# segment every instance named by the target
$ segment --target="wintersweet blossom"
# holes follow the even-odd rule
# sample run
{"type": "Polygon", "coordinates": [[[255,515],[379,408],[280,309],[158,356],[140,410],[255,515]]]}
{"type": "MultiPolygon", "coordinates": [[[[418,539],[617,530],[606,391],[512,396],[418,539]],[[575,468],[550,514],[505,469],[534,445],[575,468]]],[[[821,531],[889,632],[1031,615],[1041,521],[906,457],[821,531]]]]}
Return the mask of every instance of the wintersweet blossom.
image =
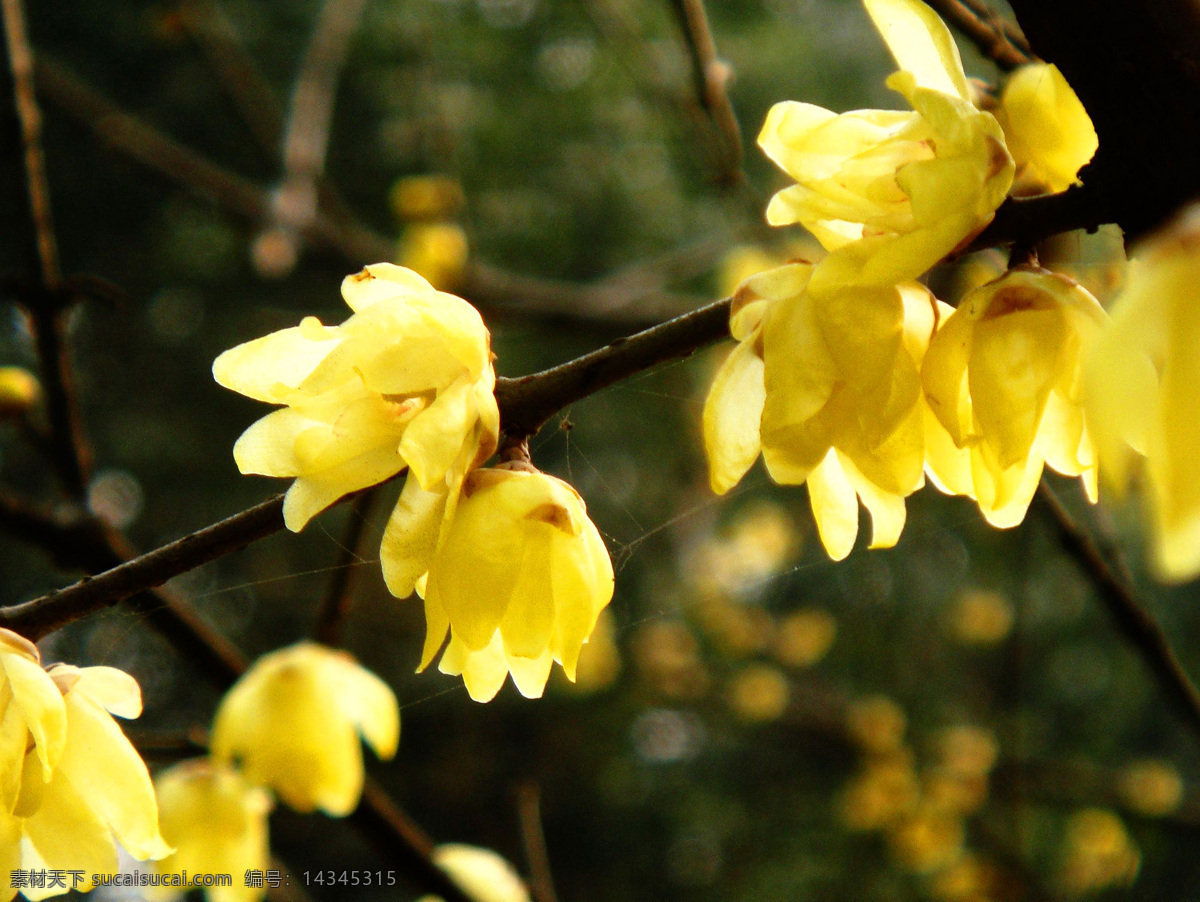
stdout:
{"type": "Polygon", "coordinates": [[[318,809],[335,816],[347,815],[359,803],[364,777],[359,735],[383,760],[394,756],[399,738],[399,708],[393,692],[382,680],[358,664],[350,654],[307,641],[263,655],[225,695],[215,716],[211,741],[211,757],[219,764],[237,763],[248,781],[270,788],[287,804],[302,813],[318,809]]]}
{"type": "Polygon", "coordinates": [[[296,478],[287,493],[283,514],[289,528],[298,532],[309,519],[341,496],[388,479],[407,467],[421,489],[440,493],[460,461],[483,462],[495,448],[499,427],[488,333],[477,311],[461,298],[435,291],[425,279],[408,269],[381,262],[343,280],[342,295],[354,314],[340,326],[325,326],[311,316],[298,325],[233,348],[217,358],[212,369],[219,384],[257,400],[285,406],[254,423],[237,441],[233,454],[241,472],[296,478]]]}
{"type": "Polygon", "coordinates": [[[4,813],[12,814],[17,805],[24,768],[32,766],[38,768],[42,782],[49,779],[63,752],[67,734],[67,715],[62,693],[41,665],[40,654],[34,644],[16,633],[0,627],[0,724],[4,725],[0,732],[0,819],[4,813]]]}
{"type": "Polygon", "coordinates": [[[490,701],[510,673],[523,696],[540,697],[555,660],[573,681],[580,651],[613,593],[613,570],[607,550],[578,493],[568,483],[535,470],[503,467],[474,470],[465,480],[461,500],[429,571],[424,591],[427,632],[421,668],[429,666],[449,632],[450,640],[438,666],[443,673],[462,676],[472,699],[490,701]]]}
{"type": "Polygon", "coordinates": [[[731,333],[740,341],[718,372],[705,404],[703,424],[712,488],[722,494],[738,482],[761,452],[771,477],[780,484],[806,484],[822,542],[833,559],[846,557],[857,537],[859,500],[869,509],[873,523],[872,547],[891,547],[898,539],[905,520],[904,498],[924,482],[926,417],[921,402],[919,366],[942,309],[926,288],[914,282],[889,287],[853,285],[838,289],[813,288],[819,267],[797,262],[754,276],[736,293],[731,311],[731,333]]]}
{"type": "Polygon", "coordinates": [[[1149,481],[1153,558],[1162,577],[1179,582],[1200,573],[1200,432],[1194,411],[1200,394],[1200,307],[1196,303],[1200,274],[1200,206],[1193,206],[1165,229],[1147,239],[1135,252],[1126,284],[1113,305],[1111,324],[1096,343],[1086,362],[1085,401],[1102,463],[1113,487],[1124,488],[1137,461],[1144,456],[1149,481]]]}
{"type": "Polygon", "coordinates": [[[973,494],[987,520],[996,527],[1011,527],[1022,521],[1045,465],[1067,476],[1082,476],[1087,495],[1095,501],[1097,472],[1095,453],[1080,401],[1080,371],[1084,344],[1094,338],[1108,317],[1093,296],[1071,279],[1034,267],[1021,267],[967,294],[931,341],[921,373],[929,405],[958,448],[969,450],[973,494]]]}
{"type": "Polygon", "coordinates": [[[767,220],[775,226],[800,222],[831,252],[817,278],[829,285],[855,284],[892,285],[915,278],[984,228],[1010,189],[1014,167],[996,118],[974,107],[958,51],[944,23],[921,0],[864,0],[865,6],[900,68],[886,82],[909,102],[912,112],[861,110],[839,115],[809,103],[788,102],[774,105],[757,140],[767,155],[798,183],[775,194],[767,208],[767,220]]]}
{"type": "Polygon", "coordinates": [[[1014,194],[1058,193],[1077,183],[1079,170],[1091,160],[1098,147],[1098,139],[1091,120],[1079,99],[1055,65],[1037,62],[1017,69],[1010,76],[995,114],[1003,129],[1007,146],[1016,164],[1014,194]]]}
{"type": "MultiPolygon", "coordinates": [[[[269,866],[268,815],[273,804],[267,791],[246,781],[236,770],[201,758],[179,764],[160,772],[155,780],[163,836],[176,849],[172,855],[156,863],[156,870],[163,874],[192,873],[224,873],[240,875],[249,870],[265,871],[269,866]]],[[[251,902],[264,896],[264,888],[248,887],[242,879],[227,887],[207,887],[205,893],[210,902],[251,902]]]]}
{"type": "MultiPolygon", "coordinates": [[[[459,843],[437,845],[431,856],[436,864],[472,899],[478,902],[530,902],[530,895],[527,887],[511,863],[490,849],[459,843]]],[[[441,902],[441,896],[424,896],[418,902],[441,902]]]]}
{"type": "MultiPolygon", "coordinates": [[[[57,762],[48,776],[34,751],[26,756],[17,800],[13,812],[0,811],[0,836],[18,837],[21,869],[79,871],[84,878],[80,888],[91,888],[94,875],[115,873],[118,866],[117,843],[138,860],[163,858],[173,850],[159,834],[157,807],[151,781],[145,765],[112,717],[134,718],[141,714],[141,692],[133,678],[114,668],[53,665],[47,672],[62,697],[66,722],[66,739],[57,762]]],[[[51,886],[21,889],[26,898],[37,900],[66,892],[70,887],[51,886]]]]}

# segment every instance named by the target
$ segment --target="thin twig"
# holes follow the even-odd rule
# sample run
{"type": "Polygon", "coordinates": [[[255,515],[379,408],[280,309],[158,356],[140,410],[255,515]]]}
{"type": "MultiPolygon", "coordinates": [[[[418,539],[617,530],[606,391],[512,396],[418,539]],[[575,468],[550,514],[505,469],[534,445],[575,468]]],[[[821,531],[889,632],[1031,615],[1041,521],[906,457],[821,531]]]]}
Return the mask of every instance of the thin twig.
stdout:
{"type": "Polygon", "coordinates": [[[278,99],[250,54],[245,50],[238,32],[218,0],[181,0],[179,8],[184,24],[201,50],[246,124],[265,153],[274,161],[280,149],[280,138],[283,132],[283,113],[278,99]]]}
{"type": "Polygon", "coordinates": [[[1039,486],[1035,501],[1055,528],[1059,540],[1093,585],[1120,633],[1138,653],[1171,703],[1182,717],[1193,729],[1200,730],[1200,693],[1176,655],[1165,632],[1131,587],[1133,578],[1124,567],[1109,560],[1083,528],[1078,525],[1047,483],[1043,481],[1039,486]]]}
{"type": "Polygon", "coordinates": [[[328,646],[341,645],[342,630],[353,598],[354,583],[353,576],[357,565],[363,563],[362,546],[370,508],[377,492],[369,489],[356,497],[348,512],[348,518],[339,543],[340,551],[327,591],[319,609],[314,630],[314,638],[319,642],[328,646]]]}
{"type": "Polygon", "coordinates": [[[49,291],[57,287],[62,277],[54,229],[44,154],[41,143],[42,117],[37,103],[34,85],[34,56],[28,38],[22,0],[2,0],[3,18],[10,69],[12,75],[15,107],[20,125],[30,209],[42,282],[49,291]]]}
{"type": "Polygon", "coordinates": [[[729,98],[727,89],[732,73],[729,66],[718,58],[703,0],[672,0],[672,6],[680,20],[693,70],[693,76],[698,98],[712,125],[717,139],[721,183],[731,186],[745,181],[742,165],[743,150],[740,128],[729,98]]]}
{"type": "Polygon", "coordinates": [[[517,789],[517,808],[524,848],[530,875],[529,887],[534,902],[557,902],[553,878],[541,815],[540,790],[535,781],[525,781],[517,789]]]}
{"type": "Polygon", "coordinates": [[[263,237],[273,236],[275,247],[273,259],[260,258],[260,264],[274,275],[290,271],[298,256],[301,236],[318,217],[319,189],[327,152],[336,89],[352,38],[357,30],[367,0],[325,0],[295,84],[283,145],[283,179],[272,195],[271,216],[264,229],[263,237]]]}
{"type": "Polygon", "coordinates": [[[981,0],[929,0],[930,6],[975,44],[984,55],[991,59],[1002,69],[1008,71],[1036,60],[1019,28],[996,14],[981,0]]]}
{"type": "Polygon", "coordinates": [[[42,116],[37,101],[34,82],[35,60],[28,38],[22,0],[2,0],[2,9],[7,51],[13,80],[14,102],[21,133],[29,205],[40,284],[37,288],[24,293],[20,299],[31,315],[52,437],[52,461],[68,489],[77,497],[83,497],[91,456],[79,422],[71,369],[66,346],[67,319],[70,305],[76,298],[69,292],[62,292],[63,280],[54,228],[44,152],[41,144],[42,116]]]}

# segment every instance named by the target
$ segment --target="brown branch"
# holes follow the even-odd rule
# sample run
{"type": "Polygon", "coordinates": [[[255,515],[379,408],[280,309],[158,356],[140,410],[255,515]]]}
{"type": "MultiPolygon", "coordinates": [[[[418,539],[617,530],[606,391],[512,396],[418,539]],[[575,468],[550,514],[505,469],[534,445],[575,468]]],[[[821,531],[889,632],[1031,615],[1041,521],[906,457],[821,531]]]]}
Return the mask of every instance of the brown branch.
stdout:
{"type": "Polygon", "coordinates": [[[250,54],[246,52],[236,29],[217,0],[181,0],[179,7],[183,23],[201,50],[246,124],[265,153],[273,160],[277,155],[283,130],[283,115],[277,98],[250,54]]]}
{"type": "Polygon", "coordinates": [[[724,299],[612,343],[577,359],[537,373],[514,379],[497,380],[496,395],[501,411],[503,428],[510,439],[532,435],[554,414],[573,403],[621,380],[671,359],[687,356],[728,334],[728,318],[731,299],[724,299]]]}
{"type": "Polygon", "coordinates": [[[727,86],[732,74],[729,66],[718,58],[703,0],[672,0],[671,4],[679,19],[692,66],[696,92],[702,108],[708,116],[716,137],[719,175],[722,185],[731,186],[746,182],[742,169],[743,150],[741,132],[728,95],[727,86]]]}
{"type": "Polygon", "coordinates": [[[947,21],[975,44],[983,54],[992,60],[1002,69],[1008,71],[1036,60],[1019,28],[999,16],[980,0],[928,0],[929,4],[947,21]]]}
{"type": "MultiPolygon", "coordinates": [[[[223,169],[113,104],[57,62],[42,58],[37,61],[38,84],[45,97],[88,125],[108,145],[250,222],[261,222],[270,216],[271,200],[269,192],[249,180],[223,169]]],[[[468,263],[461,293],[482,309],[514,312],[611,328],[615,325],[644,325],[695,305],[695,297],[658,291],[633,291],[601,285],[595,287],[510,273],[481,262],[468,263]]],[[[320,212],[304,233],[306,240],[333,250],[355,266],[392,258],[395,242],[336,213],[320,212]]]]}
{"type": "Polygon", "coordinates": [[[1036,502],[1044,516],[1054,527],[1059,541],[1093,585],[1120,633],[1142,659],[1166,696],[1183,719],[1195,730],[1200,730],[1200,693],[1176,655],[1167,636],[1144,602],[1138,599],[1133,589],[1131,575],[1123,566],[1108,559],[1084,529],[1077,524],[1047,483],[1043,481],[1038,488],[1036,502]]]}
{"type": "Polygon", "coordinates": [[[1101,225],[1112,222],[1113,217],[1104,203],[1104,197],[1085,185],[1072,187],[1063,193],[1023,198],[1010,197],[998,208],[992,221],[959,252],[964,253],[1015,243],[1034,245],[1053,235],[1078,229],[1094,231],[1101,225]]]}
{"type": "Polygon", "coordinates": [[[70,492],[77,497],[84,495],[91,455],[80,424],[66,342],[68,308],[77,298],[64,287],[54,227],[44,152],[41,144],[42,116],[37,101],[34,82],[35,61],[26,30],[24,10],[20,0],[2,0],[2,10],[8,59],[13,80],[14,103],[20,127],[29,207],[40,283],[19,295],[31,316],[52,438],[51,459],[70,492]]]}
{"type": "Polygon", "coordinates": [[[356,566],[363,563],[362,548],[364,535],[370,509],[376,493],[373,489],[364,492],[356,498],[350,508],[344,530],[339,542],[340,552],[325,596],[319,609],[314,630],[315,640],[328,646],[340,645],[342,631],[353,597],[354,583],[353,576],[356,566]]]}
{"type": "Polygon", "coordinates": [[[270,217],[259,239],[258,248],[269,248],[270,252],[256,255],[260,270],[275,277],[292,271],[299,254],[302,234],[317,218],[321,184],[327,152],[336,87],[353,37],[365,8],[366,0],[325,0],[296,81],[283,142],[283,179],[272,195],[270,217]]]}
{"type": "Polygon", "coordinates": [[[42,283],[48,290],[57,287],[62,277],[54,229],[44,154],[41,143],[42,119],[34,88],[34,56],[28,38],[24,11],[21,0],[3,0],[1,5],[9,64],[13,80],[14,103],[21,131],[30,210],[42,283]]]}
{"type": "Polygon", "coordinates": [[[534,902],[558,902],[554,884],[540,811],[540,789],[534,781],[526,781],[519,786],[517,792],[517,810],[530,877],[529,886],[534,902]]]}

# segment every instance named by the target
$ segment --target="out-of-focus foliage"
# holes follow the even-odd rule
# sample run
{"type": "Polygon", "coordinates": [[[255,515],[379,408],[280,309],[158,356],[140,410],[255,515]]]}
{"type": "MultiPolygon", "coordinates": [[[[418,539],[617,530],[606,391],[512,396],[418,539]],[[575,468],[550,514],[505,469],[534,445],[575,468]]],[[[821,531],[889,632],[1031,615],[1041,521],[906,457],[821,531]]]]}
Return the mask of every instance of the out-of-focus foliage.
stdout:
{"type": "MultiPolygon", "coordinates": [[[[576,403],[532,442],[533,462],[576,486],[615,559],[617,586],[609,620],[583,650],[575,686],[556,676],[538,703],[506,687],[488,707],[472,704],[457,678],[415,673],[425,625],[419,602],[392,598],[373,559],[351,568],[356,591],[344,638],[349,650],[397,690],[406,730],[394,764],[367,766],[435,838],[492,848],[518,865],[524,860],[513,789],[536,780],[558,896],[567,900],[994,900],[1131,892],[1142,898],[1188,899],[1200,892],[1200,868],[1190,851],[1197,818],[1197,746],[1099,609],[1092,591],[1035,516],[1012,532],[991,530],[971,502],[924,490],[908,499],[907,526],[895,550],[856,551],[835,565],[821,551],[802,489],[772,488],[759,468],[719,502],[710,494],[700,448],[700,405],[723,347],[576,403]]],[[[701,301],[724,295],[721,260],[737,247],[753,247],[776,262],[803,255],[799,228],[767,233],[761,211],[786,180],[747,141],[747,191],[719,188],[711,130],[699,110],[677,20],[669,3],[520,0],[370,1],[337,94],[326,173],[350,211],[396,246],[414,226],[442,222],[463,230],[469,263],[570,282],[665,288],[701,301]],[[427,174],[449,180],[446,196],[414,200],[398,187],[427,174]],[[669,267],[639,267],[682,248],[669,267]]],[[[262,227],[111,150],[79,119],[47,102],[45,143],[64,269],[101,275],[123,289],[115,303],[87,302],[74,313],[71,332],[83,412],[98,464],[88,497],[95,512],[149,548],[262,500],[279,485],[238,475],[229,449],[262,408],[211,383],[210,362],[223,350],[311,315],[341,321],[340,279],[368,263],[313,246],[284,279],[260,276],[251,250],[262,227]]],[[[34,46],[151,126],[269,191],[281,176],[276,148],[259,146],[187,22],[213,14],[211,4],[116,0],[102,4],[28,4],[34,46]]],[[[708,7],[718,50],[735,75],[729,90],[744,136],[756,135],[771,104],[792,98],[839,110],[901,106],[882,81],[893,68],[859,3],[848,0],[724,0],[708,7]]],[[[174,581],[211,621],[253,656],[309,637],[348,514],[345,506],[174,581]]],[[[49,638],[43,659],[115,665],[137,677],[147,706],[134,738],[209,723],[219,692],[140,620],[120,607],[49,638]]],[[[483,307],[501,375],[519,375],[560,361],[625,332],[565,292],[559,318],[483,307]]],[[[225,0],[221,7],[274,96],[287,100],[320,4],[225,0]]],[[[272,816],[271,847],[296,880],[303,869],[388,868],[348,825],[278,809],[272,816]]],[[[1078,278],[1104,303],[1122,279],[1111,235],[1061,237],[1041,262],[1078,278]]],[[[48,557],[3,537],[3,603],[21,601],[71,581],[48,557]]],[[[27,273],[27,226],[20,215],[19,148],[4,143],[0,270],[27,273]]],[[[52,499],[54,486],[12,422],[0,423],[0,480],[52,499]]],[[[1200,617],[1193,589],[1160,590],[1157,610],[1194,672],[1200,617]]],[[[948,302],[1000,273],[994,254],[932,273],[930,286],[948,302]]],[[[21,316],[5,306],[0,365],[33,368],[36,360],[21,316]]],[[[1098,513],[1143,570],[1136,513],[1126,504],[1098,513]]],[[[367,549],[376,549],[400,487],[384,487],[369,515],[367,549]]],[[[967,74],[995,81],[999,75],[960,40],[967,74]]],[[[397,890],[358,889],[354,899],[396,898],[397,890]]],[[[348,890],[308,886],[314,899],[341,898],[348,890]]]]}

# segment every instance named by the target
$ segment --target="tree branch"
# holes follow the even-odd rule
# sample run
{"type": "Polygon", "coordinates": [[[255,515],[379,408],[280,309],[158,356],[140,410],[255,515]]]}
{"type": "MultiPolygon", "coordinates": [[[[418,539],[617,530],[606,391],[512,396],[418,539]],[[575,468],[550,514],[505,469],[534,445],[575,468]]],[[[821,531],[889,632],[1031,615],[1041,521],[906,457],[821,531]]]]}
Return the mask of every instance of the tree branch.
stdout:
{"type": "Polygon", "coordinates": [[[41,144],[42,118],[34,87],[35,58],[27,36],[24,11],[21,0],[3,0],[1,5],[9,64],[13,81],[14,103],[20,128],[24,157],[28,204],[34,236],[36,268],[40,276],[39,283],[18,295],[31,316],[52,438],[51,459],[68,490],[77,498],[84,495],[88,478],[90,454],[79,420],[70,363],[66,348],[67,315],[76,295],[64,287],[54,227],[44,152],[41,144]]]}
{"type": "Polygon", "coordinates": [[[992,60],[1002,69],[1008,71],[1036,60],[1019,28],[996,14],[981,0],[928,0],[929,4],[947,21],[975,44],[983,54],[992,60]]]}
{"type": "Polygon", "coordinates": [[[1038,488],[1036,502],[1047,520],[1054,526],[1059,541],[1093,585],[1119,632],[1139,655],[1168,699],[1193,730],[1200,731],[1200,693],[1176,655],[1167,636],[1144,603],[1137,598],[1131,586],[1133,579],[1125,568],[1107,559],[1084,529],[1077,524],[1047,483],[1043,481],[1038,488]]]}

